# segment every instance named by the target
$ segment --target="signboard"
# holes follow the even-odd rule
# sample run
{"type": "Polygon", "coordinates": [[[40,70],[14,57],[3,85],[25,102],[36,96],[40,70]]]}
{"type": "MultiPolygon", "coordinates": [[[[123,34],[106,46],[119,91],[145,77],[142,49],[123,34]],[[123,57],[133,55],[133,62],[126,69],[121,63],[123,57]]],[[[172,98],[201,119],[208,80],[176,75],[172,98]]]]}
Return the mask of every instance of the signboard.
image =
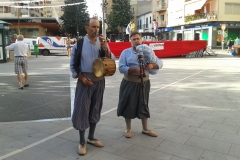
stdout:
{"type": "Polygon", "coordinates": [[[149,47],[153,49],[154,50],[163,50],[164,48],[164,43],[149,43],[149,47]]]}

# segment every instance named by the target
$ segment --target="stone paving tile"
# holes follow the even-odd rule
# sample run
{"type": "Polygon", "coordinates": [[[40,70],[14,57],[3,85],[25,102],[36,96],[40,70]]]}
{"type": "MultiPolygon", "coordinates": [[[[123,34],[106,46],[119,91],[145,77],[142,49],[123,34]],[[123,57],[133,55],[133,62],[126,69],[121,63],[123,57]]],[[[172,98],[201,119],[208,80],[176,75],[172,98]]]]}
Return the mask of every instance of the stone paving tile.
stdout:
{"type": "Polygon", "coordinates": [[[151,137],[147,135],[140,133],[133,133],[132,138],[127,138],[124,136],[119,139],[120,141],[136,145],[144,147],[149,149],[153,149],[157,147],[163,140],[162,138],[158,137],[151,137]]]}
{"type": "Polygon", "coordinates": [[[5,136],[7,137],[3,137],[0,142],[1,142],[0,145],[0,150],[2,154],[7,154],[14,151],[24,147],[28,145],[28,144],[21,141],[15,139],[11,137],[5,136]]]}
{"type": "Polygon", "coordinates": [[[240,135],[231,134],[227,133],[217,132],[213,137],[212,139],[219,141],[230,143],[240,145],[240,135]]]}
{"type": "Polygon", "coordinates": [[[20,137],[18,137],[18,135],[13,136],[13,138],[14,138],[26,143],[31,144],[41,140],[49,136],[49,135],[44,133],[38,132],[36,133],[35,133],[28,135],[23,135],[20,137]]]}
{"type": "Polygon", "coordinates": [[[155,127],[153,128],[161,129],[172,130],[170,131],[175,130],[179,125],[180,127],[180,124],[167,121],[161,120],[159,120],[151,119],[149,123],[151,123],[151,126],[155,127]]]}
{"type": "Polygon", "coordinates": [[[171,131],[164,129],[157,129],[153,130],[158,134],[158,137],[165,140],[169,140],[177,143],[181,143],[183,144],[189,139],[191,135],[186,134],[184,133],[180,133],[175,131],[171,131]]]}
{"type": "Polygon", "coordinates": [[[210,115],[206,115],[194,113],[190,118],[194,119],[195,120],[200,120],[208,122],[218,123],[222,124],[225,119],[226,118],[212,116],[210,115]]]}
{"type": "Polygon", "coordinates": [[[61,145],[67,142],[67,140],[61,138],[55,137],[38,145],[37,147],[47,150],[50,150],[56,148],[61,145]]]}
{"type": "Polygon", "coordinates": [[[189,112],[187,112],[176,110],[178,111],[171,109],[167,109],[163,111],[162,110],[162,114],[167,114],[176,116],[189,118],[193,113],[189,112]]]}
{"type": "Polygon", "coordinates": [[[235,126],[240,127],[240,122],[239,124],[240,120],[240,116],[238,119],[234,119],[226,118],[222,124],[227,125],[235,126]]]}
{"type": "Polygon", "coordinates": [[[237,157],[240,159],[240,154],[239,149],[240,151],[240,145],[238,145],[232,144],[232,146],[229,152],[229,154],[237,157]]]}
{"type": "Polygon", "coordinates": [[[90,160],[126,160],[126,158],[121,157],[117,155],[109,153],[104,151],[100,151],[100,152],[94,155],[87,159],[90,160]]]}
{"type": "Polygon", "coordinates": [[[172,117],[172,115],[165,114],[157,112],[155,111],[157,110],[151,109],[150,118],[156,120],[161,120],[166,121],[172,117]]]}
{"type": "Polygon", "coordinates": [[[18,160],[11,157],[9,157],[4,159],[5,160],[18,160]]]}
{"type": "Polygon", "coordinates": [[[200,128],[207,129],[209,130],[222,132],[224,133],[237,134],[237,133],[239,129],[239,127],[232,126],[221,124],[214,123],[208,122],[204,122],[201,126],[200,128]]]}
{"type": "Polygon", "coordinates": [[[149,103],[149,107],[150,107],[152,112],[159,113],[160,113],[164,110],[167,109],[167,108],[169,104],[170,103],[165,103],[165,101],[160,99],[159,97],[155,98],[159,100],[155,100],[154,98],[150,98],[149,103]]]}
{"type": "Polygon", "coordinates": [[[173,160],[191,160],[189,159],[181,158],[181,157],[174,156],[170,159],[173,160]]]}
{"type": "Polygon", "coordinates": [[[54,134],[67,128],[68,128],[68,127],[60,125],[58,125],[58,122],[49,122],[45,121],[47,122],[40,122],[26,123],[18,124],[21,126],[31,129],[38,131],[41,131],[43,133],[50,134],[54,134]]]}
{"type": "Polygon", "coordinates": [[[239,158],[237,157],[231,156],[229,155],[216,152],[205,150],[200,159],[198,160],[239,160],[239,158]]]}
{"type": "Polygon", "coordinates": [[[123,130],[116,128],[111,127],[103,125],[98,126],[96,128],[95,133],[99,135],[104,136],[115,139],[118,139],[122,137],[123,135],[123,130]]]}
{"type": "Polygon", "coordinates": [[[102,136],[99,136],[98,139],[102,142],[104,143],[104,147],[100,149],[109,153],[110,153],[121,156],[121,155],[131,147],[134,145],[130,143],[129,143],[126,141],[121,141],[121,139],[119,140],[114,139],[102,136]]]}
{"type": "MultiPolygon", "coordinates": [[[[65,157],[61,157],[55,160],[73,160],[80,159],[75,157],[69,156],[63,156],[65,157]]],[[[83,159],[82,157],[81,160],[83,159]]]]}
{"type": "Polygon", "coordinates": [[[149,160],[147,159],[156,160],[170,160],[172,156],[173,155],[168,154],[153,150],[143,147],[136,145],[133,146],[125,152],[124,153],[122,156],[132,160],[149,160]]]}
{"type": "Polygon", "coordinates": [[[124,123],[125,125],[125,121],[121,120],[122,119],[114,118],[110,117],[102,116],[100,122],[99,121],[98,125],[102,125],[100,124],[105,125],[112,127],[116,127],[122,125],[124,123]]]}
{"type": "MultiPolygon", "coordinates": [[[[79,140],[79,131],[74,129],[73,129],[69,131],[57,136],[57,137],[70,141],[74,142],[78,142],[79,140]]],[[[88,130],[86,130],[85,132],[86,136],[88,134],[88,130]]]]}
{"type": "Polygon", "coordinates": [[[198,160],[202,154],[204,150],[199,148],[186,145],[173,142],[165,140],[156,148],[154,149],[168,154],[170,154],[179,157],[180,157],[192,160],[198,160]]]}
{"type": "Polygon", "coordinates": [[[215,131],[208,130],[200,128],[199,128],[192,126],[184,125],[182,125],[178,127],[175,131],[177,132],[184,133],[190,135],[198,136],[199,137],[207,138],[211,139],[214,135],[217,132],[215,131]]]}
{"type": "Polygon", "coordinates": [[[198,127],[204,123],[204,121],[202,120],[193,120],[192,118],[188,118],[176,116],[174,116],[172,117],[167,121],[178,124],[183,124],[193,126],[198,127]]]}
{"type": "Polygon", "coordinates": [[[191,146],[201,148],[207,150],[215,151],[221,153],[227,154],[229,151],[231,147],[231,144],[230,143],[220,142],[218,141],[205,138],[198,137],[194,136],[191,136],[187,141],[185,144],[191,146]]]}
{"type": "Polygon", "coordinates": [[[13,155],[12,158],[14,158],[18,160],[55,160],[64,156],[61,155],[52,153],[52,152],[36,147],[32,147],[32,148],[25,150],[24,151],[17,154],[18,155],[13,155]]]}
{"type": "Polygon", "coordinates": [[[200,105],[201,104],[197,105],[192,105],[188,106],[184,105],[179,105],[182,109],[184,111],[195,113],[203,115],[211,115],[213,113],[214,109],[213,108],[205,107],[204,105],[200,105]]]}
{"type": "Polygon", "coordinates": [[[69,116],[69,120],[62,120],[56,121],[57,125],[63,126],[67,128],[72,126],[72,122],[70,117],[69,116]]]}

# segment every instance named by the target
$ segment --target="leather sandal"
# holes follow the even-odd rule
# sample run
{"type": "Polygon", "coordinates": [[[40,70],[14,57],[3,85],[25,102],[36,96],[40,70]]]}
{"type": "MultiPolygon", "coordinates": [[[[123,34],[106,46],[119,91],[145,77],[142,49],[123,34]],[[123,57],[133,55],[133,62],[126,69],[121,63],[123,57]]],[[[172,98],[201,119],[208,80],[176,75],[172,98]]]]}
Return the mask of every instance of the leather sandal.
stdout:
{"type": "Polygon", "coordinates": [[[153,137],[157,137],[158,135],[154,132],[151,130],[147,130],[149,131],[142,130],[142,133],[153,137]]]}
{"type": "Polygon", "coordinates": [[[80,155],[85,155],[86,153],[86,145],[84,144],[79,144],[78,153],[80,155]]]}
{"type": "Polygon", "coordinates": [[[29,87],[29,84],[25,84],[24,87],[29,87]]]}
{"type": "Polygon", "coordinates": [[[104,144],[96,139],[90,140],[88,138],[87,143],[88,143],[93,145],[97,147],[103,147],[104,145],[104,144]]]}
{"type": "Polygon", "coordinates": [[[124,135],[125,135],[126,138],[131,138],[132,137],[132,133],[131,130],[127,129],[129,130],[126,130],[124,135]]]}
{"type": "Polygon", "coordinates": [[[23,87],[19,87],[19,89],[23,90],[23,87]]]}

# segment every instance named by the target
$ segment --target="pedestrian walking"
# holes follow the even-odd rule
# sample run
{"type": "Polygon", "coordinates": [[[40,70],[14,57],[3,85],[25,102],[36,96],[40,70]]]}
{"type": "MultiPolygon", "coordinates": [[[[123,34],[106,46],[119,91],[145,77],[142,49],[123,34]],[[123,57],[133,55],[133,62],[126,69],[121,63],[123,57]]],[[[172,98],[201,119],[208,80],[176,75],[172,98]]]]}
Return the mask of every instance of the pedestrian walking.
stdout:
{"type": "Polygon", "coordinates": [[[23,90],[23,85],[24,87],[28,87],[29,86],[28,79],[28,63],[27,54],[29,49],[28,45],[23,42],[24,36],[22,35],[18,35],[17,38],[17,42],[5,47],[5,49],[10,50],[14,50],[14,54],[15,74],[17,74],[17,77],[19,85],[19,89],[23,90]],[[22,75],[24,72],[24,86],[22,83],[22,75]]]}

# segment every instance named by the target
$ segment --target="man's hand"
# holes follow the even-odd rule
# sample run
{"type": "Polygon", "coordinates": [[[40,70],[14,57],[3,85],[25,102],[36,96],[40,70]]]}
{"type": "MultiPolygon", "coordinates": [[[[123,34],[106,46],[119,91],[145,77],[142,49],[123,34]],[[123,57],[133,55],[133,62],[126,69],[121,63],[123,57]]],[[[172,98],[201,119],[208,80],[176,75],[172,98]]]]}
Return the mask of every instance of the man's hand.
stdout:
{"type": "Polygon", "coordinates": [[[110,58],[111,56],[111,54],[109,50],[108,52],[107,42],[105,38],[101,33],[99,36],[99,40],[101,44],[102,49],[106,52],[105,53],[106,57],[110,58]]]}
{"type": "Polygon", "coordinates": [[[101,44],[101,46],[105,51],[107,49],[107,45],[105,37],[101,34],[99,36],[99,40],[101,44]]]}
{"type": "Polygon", "coordinates": [[[93,82],[87,77],[83,76],[80,74],[79,73],[78,78],[80,81],[83,81],[81,82],[85,85],[93,85],[93,82]]]}
{"type": "Polygon", "coordinates": [[[145,70],[149,70],[148,71],[153,69],[153,64],[149,63],[148,63],[145,68],[145,70]]]}
{"type": "Polygon", "coordinates": [[[129,68],[128,73],[130,74],[134,73],[135,74],[140,75],[140,68],[129,68]]]}

